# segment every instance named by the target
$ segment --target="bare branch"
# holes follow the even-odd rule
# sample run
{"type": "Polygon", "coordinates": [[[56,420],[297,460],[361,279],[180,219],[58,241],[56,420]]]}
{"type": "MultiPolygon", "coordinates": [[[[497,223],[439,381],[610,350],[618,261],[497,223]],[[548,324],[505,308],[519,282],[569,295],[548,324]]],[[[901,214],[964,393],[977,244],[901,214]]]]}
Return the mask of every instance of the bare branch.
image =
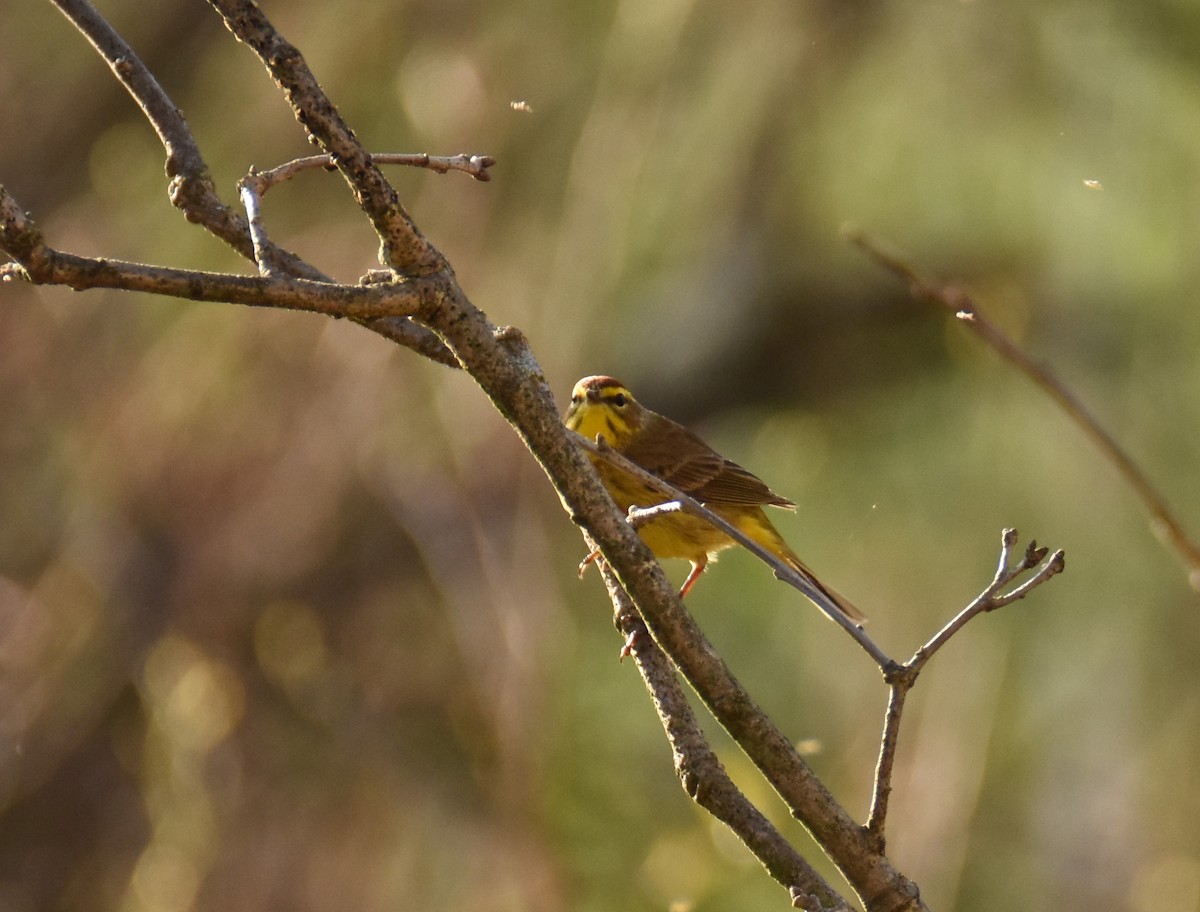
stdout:
{"type": "Polygon", "coordinates": [[[1034,360],[984,314],[971,296],[959,286],[939,284],[926,276],[899,254],[857,228],[847,228],[844,235],[874,261],[907,282],[913,297],[940,305],[981,338],[1006,361],[1026,376],[1059,405],[1066,415],[1078,426],[1133,489],[1152,518],[1154,528],[1185,562],[1192,588],[1200,592],[1200,546],[1188,534],[1169,506],[1137,465],[1111,434],[1107,432],[1077,396],[1045,365],[1034,360]]]}
{"type": "Polygon", "coordinates": [[[444,257],[423,236],[404,208],[398,195],[327,96],[298,50],[278,33],[252,0],[210,0],[232,33],[255,52],[284,93],[297,119],[326,152],[349,184],[360,207],[369,218],[381,240],[381,256],[385,264],[406,275],[430,275],[447,269],[444,257]]]}
{"type": "Polygon", "coordinates": [[[247,217],[254,253],[254,260],[258,264],[260,275],[268,277],[283,271],[272,251],[262,218],[261,207],[261,191],[253,182],[244,180],[237,185],[247,217]]]}
{"type": "MultiPolygon", "coordinates": [[[[143,112],[158,136],[167,154],[166,173],[170,179],[169,196],[172,204],[181,210],[189,221],[200,224],[247,259],[255,260],[246,220],[220,200],[208,168],[183,114],[130,46],[86,0],[52,0],[62,13],[80,30],[101,56],[143,112]]],[[[291,274],[318,281],[328,280],[320,272],[290,252],[279,249],[273,255],[291,274]]]]}
{"type": "Polygon", "coordinates": [[[928,661],[951,637],[976,616],[1000,608],[1024,597],[1035,588],[1059,573],[1065,568],[1064,551],[1056,551],[1028,581],[1007,593],[1003,592],[1004,587],[1022,574],[1038,566],[1046,556],[1048,550],[1036,548],[1033,542],[1019,561],[1011,563],[1011,551],[1016,539],[1016,530],[1004,530],[1001,565],[991,584],[912,656],[904,667],[918,673],[928,661]]]}
{"type": "Polygon", "coordinates": [[[1064,552],[1059,550],[1051,554],[1031,541],[1020,558],[1014,561],[1013,551],[1018,538],[1016,530],[1007,529],[1002,532],[1001,552],[996,573],[986,588],[928,641],[906,663],[888,668],[884,674],[890,688],[867,828],[881,853],[885,848],[884,832],[896,747],[907,693],[914,685],[925,664],[960,630],[972,619],[1023,598],[1035,588],[1063,571],[1065,564],[1064,552]],[[1023,583],[1006,592],[1004,588],[1022,575],[1036,569],[1035,573],[1023,583]]]}
{"type": "Polygon", "coordinates": [[[892,779],[900,727],[907,694],[911,688],[911,683],[906,685],[892,683],[889,687],[889,697],[885,715],[880,750],[874,775],[872,797],[866,829],[872,838],[875,850],[882,853],[886,850],[885,827],[892,786],[892,779]]]}
{"type": "Polygon", "coordinates": [[[4,188],[0,186],[0,246],[18,261],[0,267],[0,276],[7,281],[22,279],[40,284],[65,285],[76,290],[106,288],[166,295],[190,300],[224,302],[298,310],[363,319],[412,316],[428,306],[431,299],[427,283],[417,279],[359,286],[338,285],[282,276],[245,276],[153,266],[116,260],[88,258],[61,252],[47,246],[36,226],[4,188]]]}
{"type": "MultiPolygon", "coordinates": [[[[486,182],[491,180],[490,168],[496,164],[494,157],[477,154],[461,154],[453,156],[432,156],[426,153],[413,154],[403,153],[374,153],[370,158],[378,165],[402,165],[425,168],[441,175],[453,170],[465,173],[479,181],[486,182]]],[[[265,194],[270,188],[291,179],[303,171],[316,169],[331,170],[336,168],[332,155],[315,155],[296,159],[264,171],[252,170],[243,181],[253,181],[260,196],[265,194]]]]}
{"type": "Polygon", "coordinates": [[[673,754],[675,770],[685,791],[695,802],[729,827],[781,885],[787,888],[795,906],[817,912],[851,909],[848,905],[733,783],[699,726],[668,658],[647,633],[643,620],[610,568],[602,565],[601,572],[614,607],[616,627],[629,641],[637,644],[631,653],[652,699],[673,754]]]}

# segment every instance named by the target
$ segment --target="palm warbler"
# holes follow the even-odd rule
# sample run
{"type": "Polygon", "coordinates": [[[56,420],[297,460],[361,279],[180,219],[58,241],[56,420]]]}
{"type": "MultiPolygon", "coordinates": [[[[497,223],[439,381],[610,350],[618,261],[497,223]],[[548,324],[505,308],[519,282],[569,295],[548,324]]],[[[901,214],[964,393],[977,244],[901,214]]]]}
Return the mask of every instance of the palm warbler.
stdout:
{"type": "MultiPolygon", "coordinates": [[[[564,421],[567,427],[590,439],[603,437],[609,446],[643,469],[695,499],[801,574],[856,624],[866,619],[849,601],[821,583],[784,541],[762,508],[766,505],[794,509],[795,503],[772,492],[758,477],[715,451],[693,433],[677,423],[642,406],[622,383],[608,376],[590,376],[576,383],[564,421]]],[[[716,553],[737,544],[734,540],[701,518],[680,510],[653,518],[639,528],[639,535],[657,558],[680,558],[691,562],[691,571],[680,589],[680,597],[687,594],[716,553]]],[[[605,486],[619,507],[627,512],[631,506],[649,507],[662,503],[666,497],[599,456],[591,456],[605,486]]]]}

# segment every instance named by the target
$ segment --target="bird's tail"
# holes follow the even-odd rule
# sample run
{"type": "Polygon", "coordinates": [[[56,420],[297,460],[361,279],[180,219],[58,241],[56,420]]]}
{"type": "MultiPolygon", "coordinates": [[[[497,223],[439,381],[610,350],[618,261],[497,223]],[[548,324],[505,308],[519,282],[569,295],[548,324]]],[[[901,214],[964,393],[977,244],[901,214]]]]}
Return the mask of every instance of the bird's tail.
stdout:
{"type": "Polygon", "coordinates": [[[819,592],[826,596],[831,604],[827,606],[839,610],[845,615],[857,626],[861,627],[867,622],[867,617],[846,598],[820,581],[814,574],[789,547],[783,545],[780,556],[790,567],[803,577],[819,592]]]}
{"type": "Polygon", "coordinates": [[[780,558],[807,582],[816,593],[804,593],[827,613],[840,612],[858,627],[862,627],[868,618],[847,599],[821,582],[794,552],[760,509],[757,514],[742,518],[736,523],[748,536],[780,558]]]}

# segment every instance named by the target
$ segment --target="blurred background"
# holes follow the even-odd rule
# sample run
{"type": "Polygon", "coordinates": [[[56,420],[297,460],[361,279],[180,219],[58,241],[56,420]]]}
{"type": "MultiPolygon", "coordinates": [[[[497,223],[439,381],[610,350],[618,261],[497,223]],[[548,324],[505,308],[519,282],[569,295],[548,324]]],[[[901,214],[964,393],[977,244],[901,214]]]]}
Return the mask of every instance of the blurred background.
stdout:
{"type": "MultiPolygon", "coordinates": [[[[1200,536],[1200,256],[1200,7],[1187,0],[1021,2],[602,0],[583,2],[262,2],[372,150],[496,155],[493,183],[391,169],[409,209],[491,319],[524,329],[562,402],[579,376],[609,372],[800,504],[777,524],[813,568],[871,615],[871,634],[895,656],[907,656],[991,579],[1004,526],[1067,552],[1067,572],[1026,601],[974,622],[931,664],[909,701],[890,820],[890,854],[936,910],[1200,910],[1200,606],[1179,560],[1156,540],[1135,495],[1037,389],[841,239],[847,221],[890,241],[935,274],[965,282],[991,317],[1071,384],[1200,536]]],[[[467,376],[422,361],[358,327],[310,315],[8,284],[0,288],[0,909],[197,910],[732,910],[785,907],[786,895],[731,836],[688,802],[634,666],[616,662],[619,644],[598,576],[575,579],[584,546],[536,465],[467,376]]],[[[0,11],[0,178],[60,250],[186,267],[247,272],[249,267],[170,208],[156,137],[85,41],[47,2],[10,0],[0,11]]],[[[736,673],[856,817],[865,819],[885,692],[873,665],[844,635],[746,553],[729,553],[699,584],[688,604],[736,673]]],[[[310,151],[262,67],[201,2],[109,0],[100,4],[184,110],[228,202],[240,175],[310,151]]],[[[377,243],[337,176],[314,171],[272,191],[265,205],[271,235],[345,281],[374,266],[377,243]]],[[[715,725],[708,728],[733,776],[831,877],[837,875],[715,725]]]]}

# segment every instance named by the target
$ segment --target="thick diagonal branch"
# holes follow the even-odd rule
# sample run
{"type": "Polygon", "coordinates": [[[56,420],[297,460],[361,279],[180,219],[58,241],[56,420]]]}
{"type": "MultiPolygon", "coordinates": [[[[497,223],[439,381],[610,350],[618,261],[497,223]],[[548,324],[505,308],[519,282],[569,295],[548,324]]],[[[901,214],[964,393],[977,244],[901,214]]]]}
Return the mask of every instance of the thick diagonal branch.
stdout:
{"type": "Polygon", "coordinates": [[[615,622],[621,633],[638,644],[632,653],[638,669],[651,696],[673,754],[675,770],[686,793],[699,805],[727,825],[760,861],[775,880],[788,889],[794,906],[814,912],[850,912],[847,903],[813,868],[732,782],[697,722],[670,661],[647,633],[643,620],[610,569],[602,564],[601,571],[615,610],[615,622]]]}

